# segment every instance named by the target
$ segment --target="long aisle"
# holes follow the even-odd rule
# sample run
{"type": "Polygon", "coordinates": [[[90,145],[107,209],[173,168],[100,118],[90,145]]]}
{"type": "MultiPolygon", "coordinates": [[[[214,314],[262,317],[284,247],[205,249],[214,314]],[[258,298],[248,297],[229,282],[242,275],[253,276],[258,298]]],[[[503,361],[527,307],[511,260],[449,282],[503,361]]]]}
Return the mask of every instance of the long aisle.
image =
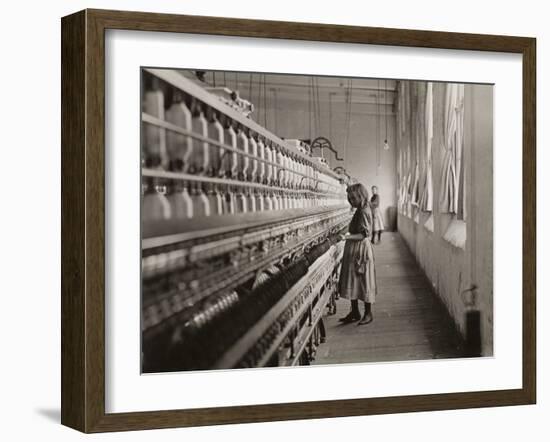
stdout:
{"type": "MultiPolygon", "coordinates": [[[[373,306],[374,320],[371,324],[358,326],[357,323],[343,325],[337,320],[348,313],[350,306],[349,301],[342,299],[337,300],[337,315],[324,317],[327,334],[327,341],[319,347],[316,358],[311,364],[317,365],[339,363],[373,362],[462,357],[461,341],[444,307],[432,290],[427,279],[398,233],[388,232],[383,234],[381,244],[375,245],[375,254],[378,288],[377,302],[373,306]]],[[[359,306],[363,314],[363,305],[359,306]]]]}

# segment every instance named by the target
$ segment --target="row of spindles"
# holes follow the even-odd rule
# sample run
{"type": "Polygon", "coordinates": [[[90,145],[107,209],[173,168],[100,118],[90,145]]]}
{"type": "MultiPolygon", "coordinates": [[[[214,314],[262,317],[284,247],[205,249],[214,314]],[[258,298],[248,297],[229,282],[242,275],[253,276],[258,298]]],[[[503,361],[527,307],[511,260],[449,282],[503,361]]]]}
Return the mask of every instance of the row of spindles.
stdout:
{"type": "Polygon", "coordinates": [[[238,124],[226,116],[178,90],[168,88],[155,77],[150,77],[143,95],[143,112],[180,130],[172,130],[144,120],[142,139],[142,168],[153,172],[143,177],[143,220],[173,219],[274,210],[280,210],[335,205],[344,202],[342,185],[337,179],[325,173],[311,161],[254,133],[246,127],[238,124]],[[160,176],[154,176],[154,171],[163,171],[181,173],[181,177],[164,178],[160,176]]]}

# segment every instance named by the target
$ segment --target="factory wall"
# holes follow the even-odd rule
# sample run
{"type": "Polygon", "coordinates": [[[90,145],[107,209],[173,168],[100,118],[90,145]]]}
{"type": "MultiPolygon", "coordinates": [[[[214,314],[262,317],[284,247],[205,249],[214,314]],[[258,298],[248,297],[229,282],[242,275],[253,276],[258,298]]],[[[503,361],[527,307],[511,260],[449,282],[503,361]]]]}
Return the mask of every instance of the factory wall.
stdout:
{"type": "MultiPolygon", "coordinates": [[[[468,307],[464,303],[462,292],[477,285],[477,303],[474,309],[481,311],[481,339],[483,355],[493,355],[493,336],[492,332],[493,312],[493,87],[489,85],[466,85],[464,97],[464,156],[466,228],[466,239],[464,248],[457,247],[444,238],[451,224],[456,222],[456,215],[440,212],[439,205],[443,151],[445,84],[435,83],[433,87],[434,108],[432,157],[433,163],[433,232],[425,226],[430,216],[430,212],[420,212],[417,219],[402,212],[398,214],[398,229],[430,281],[435,291],[441,298],[462,334],[466,336],[466,315],[468,307]]],[[[404,149],[411,142],[409,129],[405,134],[399,134],[398,149],[404,149]]],[[[415,118],[414,111],[410,118],[415,118]]]]}
{"type": "MultiPolygon", "coordinates": [[[[309,110],[302,100],[289,98],[284,100],[279,99],[276,107],[273,101],[267,103],[267,117],[264,121],[264,106],[257,107],[256,112],[256,120],[281,137],[292,139],[306,139],[318,136],[323,136],[329,139],[344,160],[339,162],[331,152],[324,151],[332,168],[342,165],[351,176],[356,178],[371,191],[371,186],[376,185],[379,191],[383,216],[387,230],[396,230],[396,168],[395,117],[390,106],[379,114],[372,110],[372,105],[362,104],[353,104],[351,111],[352,117],[349,124],[348,140],[346,144],[346,102],[333,103],[330,115],[330,125],[328,109],[320,109],[320,130],[315,134],[315,125],[309,120],[309,110]],[[383,146],[386,135],[386,122],[389,150],[384,150],[383,146]]],[[[319,151],[313,152],[319,156],[319,151]]]]}

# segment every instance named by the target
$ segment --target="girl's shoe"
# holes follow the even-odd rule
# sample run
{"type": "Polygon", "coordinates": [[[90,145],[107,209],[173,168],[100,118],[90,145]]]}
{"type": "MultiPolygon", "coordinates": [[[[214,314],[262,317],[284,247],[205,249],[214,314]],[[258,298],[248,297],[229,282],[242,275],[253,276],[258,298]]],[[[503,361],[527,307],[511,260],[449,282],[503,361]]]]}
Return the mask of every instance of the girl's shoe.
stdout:
{"type": "Polygon", "coordinates": [[[359,322],[358,325],[365,325],[371,323],[373,320],[373,316],[371,312],[367,313],[365,313],[363,317],[359,322]]]}
{"type": "Polygon", "coordinates": [[[339,319],[339,322],[341,322],[345,324],[357,321],[361,319],[359,314],[358,314],[354,312],[350,312],[348,315],[339,319]]]}

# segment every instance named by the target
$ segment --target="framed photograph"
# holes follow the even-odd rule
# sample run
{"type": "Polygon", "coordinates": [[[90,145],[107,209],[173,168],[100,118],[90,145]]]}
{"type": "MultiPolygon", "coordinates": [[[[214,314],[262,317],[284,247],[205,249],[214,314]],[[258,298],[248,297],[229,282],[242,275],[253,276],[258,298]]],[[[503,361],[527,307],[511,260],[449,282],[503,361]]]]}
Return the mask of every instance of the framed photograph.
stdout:
{"type": "Polygon", "coordinates": [[[529,404],[536,402],[536,42],[534,38],[98,10],[87,10],[62,18],[62,423],[84,433],[529,404]]]}

